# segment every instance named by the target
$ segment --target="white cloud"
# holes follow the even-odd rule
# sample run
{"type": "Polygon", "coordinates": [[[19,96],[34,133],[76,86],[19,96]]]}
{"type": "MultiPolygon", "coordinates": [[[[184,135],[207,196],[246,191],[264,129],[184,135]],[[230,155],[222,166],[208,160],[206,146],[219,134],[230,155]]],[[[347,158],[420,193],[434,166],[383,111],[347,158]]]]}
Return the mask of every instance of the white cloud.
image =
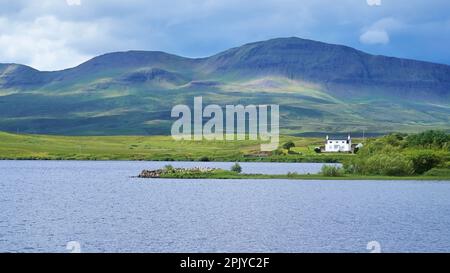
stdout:
{"type": "Polygon", "coordinates": [[[366,0],[368,5],[371,6],[380,6],[381,4],[381,0],[366,0]]]}
{"type": "Polygon", "coordinates": [[[71,46],[77,39],[92,40],[97,36],[101,36],[99,33],[99,27],[95,24],[90,24],[60,21],[52,16],[47,16],[38,18],[29,22],[18,22],[3,18],[0,18],[0,49],[0,59],[3,62],[15,62],[29,65],[35,68],[43,70],[48,70],[59,69],[77,65],[91,57],[87,54],[82,53],[75,48],[71,46]]]}
{"type": "Polygon", "coordinates": [[[362,34],[361,34],[359,39],[361,43],[366,44],[382,44],[384,45],[390,43],[390,32],[394,32],[402,28],[403,28],[403,24],[399,21],[393,18],[387,17],[389,18],[384,18],[375,22],[369,27],[364,29],[362,34]]]}
{"type": "Polygon", "coordinates": [[[51,15],[37,17],[32,20],[17,20],[10,18],[0,17],[0,59],[0,63],[18,63],[27,65],[40,70],[59,70],[75,66],[97,55],[113,51],[132,49],[136,47],[136,41],[129,39],[124,39],[119,35],[115,35],[114,30],[118,29],[115,22],[105,19],[85,21],[66,21],[51,15]]]}
{"type": "Polygon", "coordinates": [[[81,5],[81,0],[66,0],[67,5],[71,6],[76,5],[78,6],[81,5]]]}
{"type": "Polygon", "coordinates": [[[360,42],[366,44],[387,44],[391,41],[390,40],[388,33],[384,30],[369,30],[365,32],[360,36],[360,42]]]}

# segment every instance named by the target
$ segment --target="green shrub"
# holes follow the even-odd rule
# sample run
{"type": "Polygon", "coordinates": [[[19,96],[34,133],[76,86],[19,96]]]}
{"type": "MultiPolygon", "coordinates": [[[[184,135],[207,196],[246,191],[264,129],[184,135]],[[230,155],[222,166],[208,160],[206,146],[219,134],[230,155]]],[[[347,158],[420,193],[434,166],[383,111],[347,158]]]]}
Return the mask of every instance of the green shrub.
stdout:
{"type": "Polygon", "coordinates": [[[423,175],[427,176],[437,176],[446,177],[450,177],[450,168],[434,168],[428,171],[423,175]]]}
{"type": "Polygon", "coordinates": [[[442,157],[435,154],[431,152],[421,152],[410,156],[410,158],[413,164],[414,172],[417,174],[422,174],[438,166],[442,163],[443,159],[442,157]]]}
{"type": "Polygon", "coordinates": [[[274,155],[283,155],[284,154],[282,150],[278,149],[277,149],[271,153],[274,155]]]}
{"type": "Polygon", "coordinates": [[[199,161],[206,162],[210,161],[210,160],[207,156],[203,156],[199,158],[199,161]]]}
{"type": "Polygon", "coordinates": [[[328,177],[339,177],[344,175],[344,171],[341,167],[330,165],[323,165],[320,173],[321,174],[328,177]]]}
{"type": "Polygon", "coordinates": [[[370,157],[368,161],[369,174],[375,174],[391,176],[400,176],[411,175],[415,172],[411,160],[408,160],[404,155],[398,154],[392,154],[388,155],[381,154],[370,157]]]}
{"type": "Polygon", "coordinates": [[[354,158],[345,162],[344,163],[344,170],[349,173],[359,174],[364,175],[374,175],[397,176],[401,176],[412,175],[414,172],[413,163],[405,156],[401,154],[392,153],[390,154],[375,154],[371,156],[354,158]]]}
{"type": "Polygon", "coordinates": [[[294,147],[295,147],[295,146],[294,142],[290,141],[287,142],[282,145],[283,149],[289,150],[294,147]]]}
{"type": "Polygon", "coordinates": [[[450,135],[442,131],[429,130],[418,134],[411,135],[407,137],[407,142],[408,146],[413,146],[411,147],[418,146],[430,148],[433,147],[442,148],[447,147],[449,142],[450,142],[450,135]]]}
{"type": "Polygon", "coordinates": [[[392,133],[394,134],[390,134],[381,138],[381,140],[392,146],[396,147],[401,146],[402,142],[404,139],[404,135],[397,133],[392,133]]]}
{"type": "Polygon", "coordinates": [[[175,168],[171,165],[165,165],[163,170],[168,173],[173,173],[175,172],[175,168]]]}
{"type": "Polygon", "coordinates": [[[242,171],[242,169],[240,165],[236,162],[231,168],[231,171],[238,173],[241,173],[242,171]]]}

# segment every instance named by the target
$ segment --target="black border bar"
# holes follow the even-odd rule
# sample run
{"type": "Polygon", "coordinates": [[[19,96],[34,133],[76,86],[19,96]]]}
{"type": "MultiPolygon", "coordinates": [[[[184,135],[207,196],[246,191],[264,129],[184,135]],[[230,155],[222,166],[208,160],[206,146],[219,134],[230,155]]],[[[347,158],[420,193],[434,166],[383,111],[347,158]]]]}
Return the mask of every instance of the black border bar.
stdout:
{"type": "Polygon", "coordinates": [[[399,266],[403,270],[416,270],[421,267],[426,268],[439,265],[446,267],[450,258],[450,254],[300,254],[226,253],[215,254],[209,253],[137,254],[89,254],[85,253],[77,254],[8,254],[0,254],[0,263],[4,266],[8,265],[15,269],[19,269],[24,266],[36,269],[40,267],[46,269],[61,269],[68,268],[85,272],[95,267],[101,269],[124,270],[128,272],[132,269],[147,272],[160,272],[159,270],[166,272],[313,272],[319,270],[333,271],[338,270],[356,270],[360,272],[376,270],[380,273],[392,268],[392,264],[399,266]]]}

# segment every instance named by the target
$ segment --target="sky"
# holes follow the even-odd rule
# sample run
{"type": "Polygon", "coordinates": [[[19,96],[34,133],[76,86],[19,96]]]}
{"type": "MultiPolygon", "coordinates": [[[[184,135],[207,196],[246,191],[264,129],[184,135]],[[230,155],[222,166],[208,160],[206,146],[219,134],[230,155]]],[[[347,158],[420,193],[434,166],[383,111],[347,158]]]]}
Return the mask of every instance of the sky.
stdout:
{"type": "Polygon", "coordinates": [[[445,0],[240,0],[40,0],[0,0],[0,63],[20,63],[42,70],[57,70],[75,66],[95,56],[110,52],[132,50],[157,50],[188,57],[206,57],[227,49],[251,42],[281,37],[297,37],[350,46],[370,53],[450,64],[450,1],[445,0]]]}

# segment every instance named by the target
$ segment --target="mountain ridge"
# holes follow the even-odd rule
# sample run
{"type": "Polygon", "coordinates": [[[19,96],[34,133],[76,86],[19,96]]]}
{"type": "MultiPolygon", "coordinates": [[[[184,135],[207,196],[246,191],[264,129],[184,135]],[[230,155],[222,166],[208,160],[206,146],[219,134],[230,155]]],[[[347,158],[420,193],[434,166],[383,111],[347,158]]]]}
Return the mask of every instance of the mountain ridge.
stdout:
{"type": "Polygon", "coordinates": [[[56,71],[40,71],[30,67],[16,64],[0,64],[0,130],[15,131],[20,128],[26,132],[61,134],[169,134],[171,121],[168,107],[177,103],[192,104],[192,97],[201,95],[207,103],[279,104],[282,112],[282,129],[287,133],[342,131],[369,129],[375,132],[398,130],[405,131],[433,128],[450,129],[450,65],[370,54],[347,46],[337,45],[293,37],[249,43],[203,58],[189,58],[163,52],[134,50],[102,54],[75,67],[56,71]]]}
{"type": "Polygon", "coordinates": [[[325,45],[336,46],[359,52],[374,57],[379,57],[390,58],[400,60],[412,61],[416,62],[425,63],[450,67],[450,65],[442,63],[414,59],[410,58],[406,58],[377,54],[373,54],[342,44],[336,44],[324,42],[292,36],[290,37],[273,38],[267,40],[252,42],[247,43],[240,46],[233,47],[228,49],[209,56],[203,57],[187,57],[172,53],[170,53],[158,50],[142,50],[136,49],[120,51],[116,51],[104,53],[93,57],[83,62],[76,66],[63,69],[55,70],[40,70],[31,66],[23,64],[13,62],[9,63],[0,63],[0,71],[2,66],[7,65],[15,65],[24,66],[43,73],[50,72],[61,72],[79,67],[96,59],[104,57],[111,55],[119,54],[136,53],[147,53],[152,54],[161,53],[165,55],[169,55],[175,57],[191,60],[202,60],[210,58],[215,56],[220,55],[228,51],[241,48],[247,46],[281,40],[287,40],[292,39],[325,45]]]}
{"type": "Polygon", "coordinates": [[[241,77],[248,78],[266,76],[279,76],[321,84],[325,90],[353,89],[351,85],[359,85],[358,89],[365,90],[361,85],[383,88],[388,96],[393,92],[397,92],[401,85],[404,89],[406,97],[410,97],[410,92],[420,92],[421,97],[433,97],[435,91],[439,95],[447,95],[450,88],[450,65],[378,55],[372,55],[347,46],[337,45],[293,37],[289,37],[250,43],[224,51],[209,57],[199,58],[192,58],[184,57],[159,51],[148,51],[134,50],[108,53],[97,56],[75,67],[56,71],[40,71],[28,66],[13,64],[4,64],[0,66],[0,87],[14,87],[23,82],[34,83],[39,86],[66,79],[84,77],[80,74],[95,73],[103,74],[107,70],[114,74],[116,70],[148,68],[157,68],[172,72],[189,71],[189,75],[193,76],[192,80],[197,80],[224,77],[232,78],[241,77]],[[17,66],[29,73],[21,77],[14,74],[6,78],[1,71],[1,67],[17,66]]]}

